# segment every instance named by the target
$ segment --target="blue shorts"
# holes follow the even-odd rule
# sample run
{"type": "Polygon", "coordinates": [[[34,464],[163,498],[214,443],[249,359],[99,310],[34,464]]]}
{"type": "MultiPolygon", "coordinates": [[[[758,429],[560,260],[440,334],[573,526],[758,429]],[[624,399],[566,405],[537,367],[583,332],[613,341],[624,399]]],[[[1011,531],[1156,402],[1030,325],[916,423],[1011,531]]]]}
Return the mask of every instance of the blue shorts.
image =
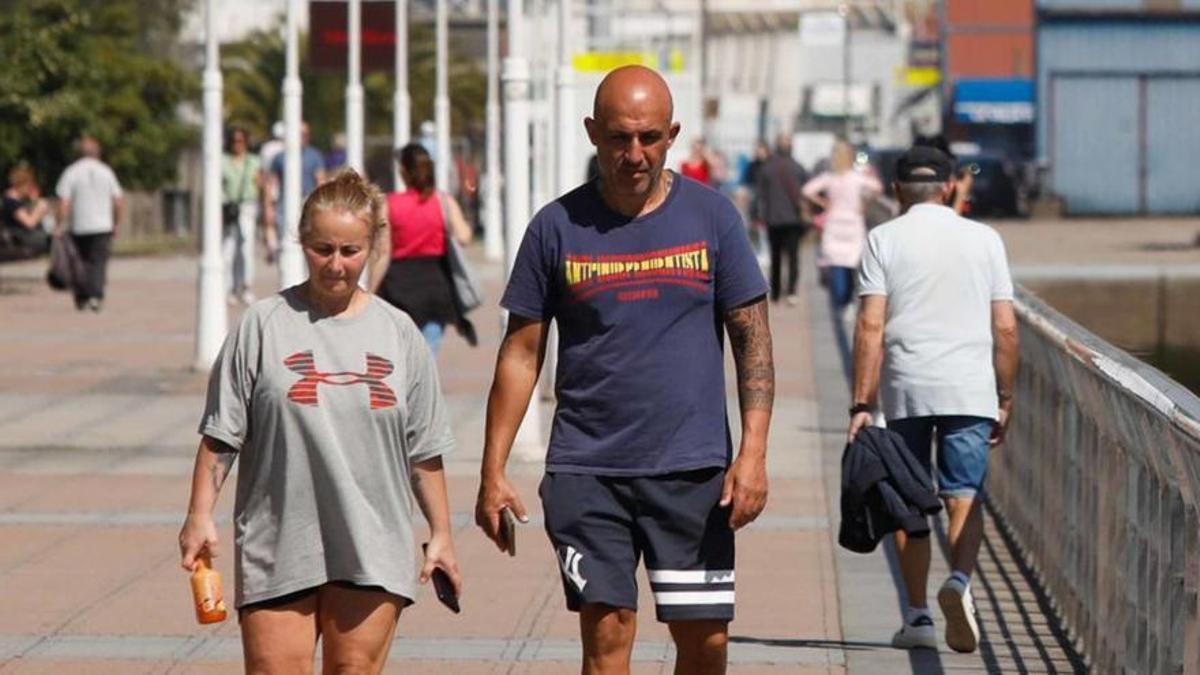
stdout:
{"type": "Polygon", "coordinates": [[[729,525],[729,509],[719,506],[726,471],[718,467],[647,477],[617,477],[547,472],[539,489],[545,515],[545,529],[557,554],[568,610],[579,611],[583,604],[600,604],[637,610],[638,590],[636,576],[640,558],[644,557],[659,621],[711,620],[730,621],[734,614],[734,534],[729,525]]]}
{"type": "Polygon", "coordinates": [[[937,469],[936,480],[939,497],[970,498],[982,492],[988,466],[989,440],[995,423],[992,419],[973,416],[925,416],[888,420],[887,428],[900,434],[912,454],[932,476],[931,455],[931,443],[936,430],[937,448],[937,469]]]}

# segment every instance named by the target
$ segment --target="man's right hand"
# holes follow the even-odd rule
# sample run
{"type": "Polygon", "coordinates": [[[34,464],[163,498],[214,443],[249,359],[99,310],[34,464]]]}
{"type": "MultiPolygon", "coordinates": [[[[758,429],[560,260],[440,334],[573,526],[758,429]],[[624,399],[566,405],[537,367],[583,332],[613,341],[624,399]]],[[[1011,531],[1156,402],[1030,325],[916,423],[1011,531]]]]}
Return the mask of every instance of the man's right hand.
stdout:
{"type": "Polygon", "coordinates": [[[504,475],[486,476],[481,480],[475,512],[475,522],[502,553],[508,551],[508,543],[503,536],[500,523],[502,510],[508,508],[521,523],[528,523],[528,517],[525,508],[515,490],[504,475]]]}
{"type": "Polygon", "coordinates": [[[874,418],[872,412],[859,412],[852,416],[849,425],[847,433],[847,443],[852,443],[855,439],[859,431],[865,427],[870,426],[873,422],[874,418]]]}
{"type": "Polygon", "coordinates": [[[989,445],[995,447],[1004,443],[1006,436],[1010,415],[1011,401],[1006,405],[1002,405],[998,412],[998,418],[993,427],[989,440],[989,445]]]}

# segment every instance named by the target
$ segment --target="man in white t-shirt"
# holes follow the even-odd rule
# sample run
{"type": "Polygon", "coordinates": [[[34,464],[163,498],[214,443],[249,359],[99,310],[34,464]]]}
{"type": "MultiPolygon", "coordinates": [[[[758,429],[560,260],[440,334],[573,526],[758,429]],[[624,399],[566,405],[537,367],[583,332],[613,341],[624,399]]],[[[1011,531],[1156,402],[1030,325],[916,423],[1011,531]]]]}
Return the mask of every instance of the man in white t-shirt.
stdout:
{"type": "Polygon", "coordinates": [[[113,238],[120,220],[123,206],[123,191],[112,169],[100,159],[101,149],[99,141],[85,133],[77,143],[81,157],[64,171],[57,184],[56,193],[59,199],[58,226],[55,237],[69,232],[83,262],[85,271],[84,278],[76,281],[74,289],[76,308],[100,311],[106,283],[106,271],[113,238]]]}
{"type": "MultiPolygon", "coordinates": [[[[1001,238],[991,227],[958,216],[945,202],[954,185],[952,160],[935,147],[915,146],[898,159],[895,189],[904,214],[870,231],[859,273],[861,304],[855,336],[853,403],[848,438],[872,422],[877,393],[890,429],[899,433],[914,456],[931,472],[931,441],[937,439],[937,486],[948,512],[951,575],[937,595],[946,620],[946,643],[957,652],[975,651],[979,635],[969,583],[983,535],[982,498],[989,448],[1002,442],[1010,413],[1018,358],[1012,283],[1001,238]]],[[[937,648],[936,633],[925,595],[932,548],[928,537],[918,539],[898,530],[894,537],[909,604],[902,629],[893,637],[893,646],[937,648]]]]}

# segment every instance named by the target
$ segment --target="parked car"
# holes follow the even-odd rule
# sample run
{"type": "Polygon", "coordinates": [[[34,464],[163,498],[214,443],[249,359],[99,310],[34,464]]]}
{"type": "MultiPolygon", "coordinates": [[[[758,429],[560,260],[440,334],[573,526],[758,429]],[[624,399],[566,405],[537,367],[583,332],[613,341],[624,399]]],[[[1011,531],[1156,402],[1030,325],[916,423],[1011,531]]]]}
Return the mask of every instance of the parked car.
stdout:
{"type": "MultiPolygon", "coordinates": [[[[969,172],[973,174],[970,200],[965,216],[976,216],[1027,217],[1031,199],[1032,185],[1023,166],[996,153],[982,151],[973,153],[957,155],[956,162],[960,175],[969,172]]],[[[893,200],[892,183],[895,179],[895,163],[907,148],[870,148],[863,150],[867,159],[874,167],[884,187],[884,194],[893,200]]]]}
{"type": "Polygon", "coordinates": [[[1000,216],[1005,217],[1028,217],[1030,189],[1018,164],[998,155],[983,153],[976,155],[959,156],[956,161],[961,176],[969,173],[973,177],[970,195],[964,215],[971,217],[1000,216]]]}

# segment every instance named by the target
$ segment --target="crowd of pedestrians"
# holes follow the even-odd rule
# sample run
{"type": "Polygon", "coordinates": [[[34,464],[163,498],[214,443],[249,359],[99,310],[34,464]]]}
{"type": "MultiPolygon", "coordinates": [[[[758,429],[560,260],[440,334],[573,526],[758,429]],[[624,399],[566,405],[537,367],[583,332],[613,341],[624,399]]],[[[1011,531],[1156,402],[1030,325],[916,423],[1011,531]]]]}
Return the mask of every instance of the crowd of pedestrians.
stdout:
{"type": "MultiPolygon", "coordinates": [[[[507,477],[507,462],[549,349],[556,349],[555,410],[539,497],[567,608],[578,615],[583,673],[629,673],[635,638],[639,568],[646,568],[657,618],[669,627],[680,673],[724,673],[735,605],[737,533],[767,507],[767,442],[776,389],[770,308],[799,303],[802,242],[811,230],[851,391],[847,445],[860,463],[881,452],[902,453],[918,477],[876,476],[873,481],[903,480],[905,498],[922,502],[922,514],[892,528],[907,604],[893,646],[936,649],[939,641],[926,590],[932,552],[924,513],[940,498],[947,512],[951,575],[937,591],[948,647],[969,653],[980,641],[970,584],[983,534],[981,507],[989,450],[1003,441],[1012,405],[1018,353],[1012,284],[1000,235],[957,212],[967,192],[947,151],[917,144],[898,160],[894,186],[898,216],[869,230],[864,206],[885,188],[848,142],[836,142],[825,167],[811,174],[794,159],[789,133],[759,144],[735,181],[726,159],[699,138],[676,172],[666,159],[680,132],[670,88],[655,71],[634,65],[609,72],[597,89],[585,129],[595,151],[586,182],[542,207],[528,225],[499,305],[508,312],[488,400],[475,522],[500,551],[511,550],[511,522],[530,518],[525,501],[507,477]],[[727,338],[736,377],[738,421],[726,410],[724,358],[727,338]],[[754,233],[765,233],[769,251],[764,276],[754,233]],[[727,194],[738,183],[741,210],[727,194]],[[737,448],[729,432],[740,423],[737,448]]],[[[222,249],[229,302],[247,305],[211,371],[187,514],[179,539],[182,566],[188,570],[222,550],[212,508],[235,461],[240,458],[234,513],[234,595],[248,672],[309,672],[318,636],[326,666],[381,670],[404,609],[418,599],[418,586],[443,573],[454,596],[462,592],[441,458],[455,445],[435,366],[446,328],[454,326],[474,345],[457,253],[474,235],[461,206],[434,178],[436,157],[419,142],[395,151],[403,189],[387,194],[345,165],[344,143],[325,156],[312,145],[307,123],[302,127],[300,214],[295,228],[308,270],[306,281],[260,300],[253,295],[256,257],[273,262],[282,230],[285,163],[280,124],[257,151],[246,129],[230,128],[222,168],[222,249]],[[422,550],[414,533],[420,515],[431,537],[422,550]]],[[[57,179],[57,210],[26,165],[10,169],[0,217],[4,243],[41,253],[68,237],[81,267],[71,289],[79,310],[102,310],[108,260],[124,206],[123,191],[96,138],[82,135],[76,161],[57,179]]]]}
{"type": "MultiPolygon", "coordinates": [[[[999,235],[945,207],[955,186],[951,159],[936,148],[916,147],[900,159],[895,188],[903,215],[868,232],[861,204],[883,188],[845,143],[834,147],[828,169],[811,178],[793,159],[786,135],[753,163],[754,218],[766,224],[772,243],[770,282],[763,276],[742,213],[712,185],[714,166],[703,145],[695,145],[685,173],[666,168],[666,158],[680,131],[667,82],[649,68],[627,67],[610,72],[598,87],[586,131],[596,150],[594,177],[543,207],[528,225],[500,304],[508,313],[488,401],[475,522],[500,551],[512,551],[511,522],[530,519],[524,500],[507,477],[507,461],[549,348],[556,348],[555,412],[539,494],[547,538],[561,571],[564,602],[579,618],[582,673],[629,673],[635,637],[640,566],[653,589],[655,616],[670,628],[679,673],[724,673],[735,605],[737,532],[764,511],[768,494],[766,456],[775,389],[770,302],[796,299],[800,239],[810,226],[820,231],[819,261],[836,315],[861,297],[855,331],[848,443],[866,443],[862,430],[884,416],[891,442],[924,477],[904,489],[935,484],[948,509],[952,575],[938,591],[950,648],[972,652],[980,639],[969,586],[982,534],[980,506],[989,447],[1002,441],[1012,402],[1017,353],[1011,282],[999,235]],[[741,435],[734,448],[725,396],[725,334],[735,367],[741,435]]],[[[234,517],[235,596],[248,672],[308,672],[319,635],[326,666],[380,670],[405,607],[416,601],[418,583],[446,574],[450,594],[461,593],[441,457],[454,447],[434,361],[444,330],[465,318],[449,261],[451,251],[471,238],[461,207],[434,182],[435,157],[415,143],[395,155],[406,189],[386,195],[348,168],[326,182],[314,158],[298,228],[309,279],[250,305],[226,342],[211,373],[187,517],[179,539],[185,569],[220,549],[212,508],[235,459],[241,458],[234,517]],[[432,537],[422,552],[413,535],[419,508],[432,537]]],[[[938,646],[925,589],[931,551],[928,538],[898,528],[894,535],[909,605],[892,643],[901,649],[938,646]]],[[[237,204],[254,203],[241,185],[254,183],[263,202],[277,198],[278,170],[240,177],[281,160],[251,160],[235,130],[224,183],[237,204]]]]}

